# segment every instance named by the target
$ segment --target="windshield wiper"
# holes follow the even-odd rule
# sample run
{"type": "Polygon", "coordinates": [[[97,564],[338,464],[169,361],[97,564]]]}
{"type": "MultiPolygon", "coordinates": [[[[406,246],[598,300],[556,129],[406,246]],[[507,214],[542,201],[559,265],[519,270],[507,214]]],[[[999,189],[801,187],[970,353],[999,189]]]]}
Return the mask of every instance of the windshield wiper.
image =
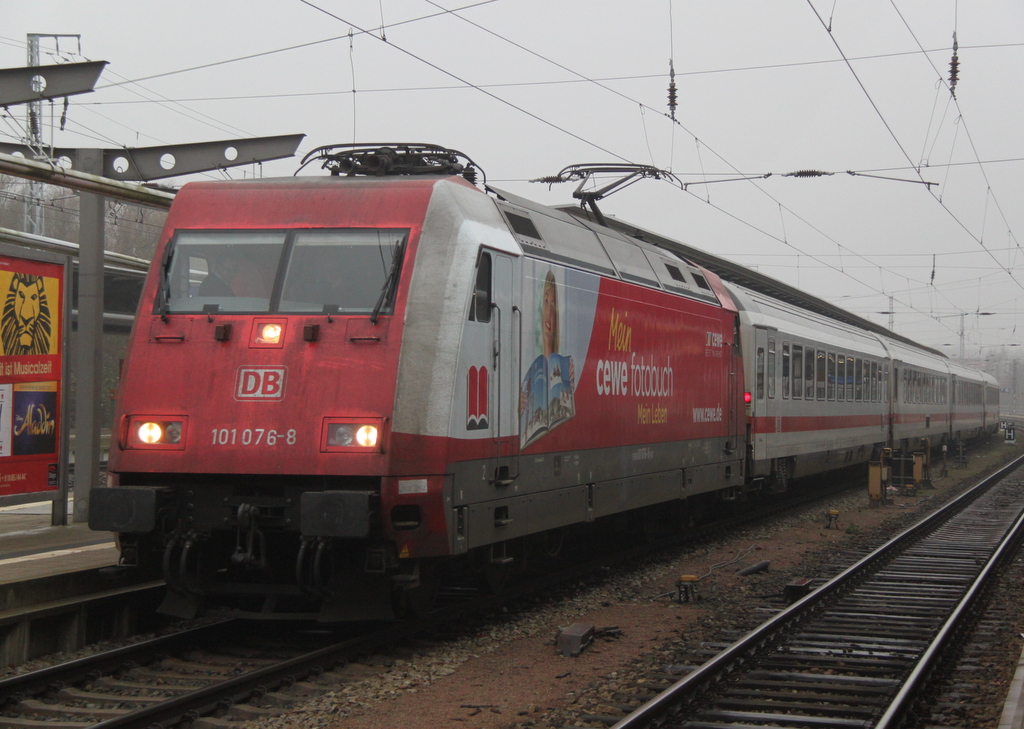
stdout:
{"type": "Polygon", "coordinates": [[[402,256],[406,239],[403,239],[396,247],[393,255],[389,272],[385,280],[379,297],[370,318],[372,324],[376,324],[381,310],[385,302],[390,299],[397,284],[402,256]]]}

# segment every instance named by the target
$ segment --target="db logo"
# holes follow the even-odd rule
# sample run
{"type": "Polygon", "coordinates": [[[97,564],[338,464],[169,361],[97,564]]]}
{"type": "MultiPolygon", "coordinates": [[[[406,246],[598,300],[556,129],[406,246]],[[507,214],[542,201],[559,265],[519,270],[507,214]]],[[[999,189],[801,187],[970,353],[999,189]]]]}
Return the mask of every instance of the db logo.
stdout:
{"type": "Polygon", "coordinates": [[[238,375],[236,385],[235,398],[239,400],[252,400],[275,401],[283,400],[285,390],[286,368],[278,367],[241,367],[238,371],[238,375]]]}

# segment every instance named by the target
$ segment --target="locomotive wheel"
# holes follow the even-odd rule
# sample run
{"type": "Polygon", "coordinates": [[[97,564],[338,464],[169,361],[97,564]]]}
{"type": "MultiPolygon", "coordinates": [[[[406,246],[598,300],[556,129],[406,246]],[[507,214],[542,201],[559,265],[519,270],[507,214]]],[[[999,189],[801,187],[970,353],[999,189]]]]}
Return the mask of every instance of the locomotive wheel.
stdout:
{"type": "Polygon", "coordinates": [[[561,552],[564,545],[564,531],[561,529],[555,529],[544,532],[541,536],[541,548],[545,556],[552,559],[558,557],[561,552]]]}

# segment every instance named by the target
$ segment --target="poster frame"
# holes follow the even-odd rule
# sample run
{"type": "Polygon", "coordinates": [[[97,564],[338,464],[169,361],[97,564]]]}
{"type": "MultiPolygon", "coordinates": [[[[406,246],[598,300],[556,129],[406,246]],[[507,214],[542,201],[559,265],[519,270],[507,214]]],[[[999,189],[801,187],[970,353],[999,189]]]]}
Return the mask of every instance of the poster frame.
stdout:
{"type": "Polygon", "coordinates": [[[67,525],[67,508],[69,496],[69,451],[70,429],[67,415],[70,383],[69,352],[70,333],[72,328],[73,260],[71,256],[36,250],[0,242],[0,256],[58,265],[62,267],[63,300],[60,315],[62,319],[60,339],[61,357],[59,427],[57,451],[58,473],[58,489],[0,496],[0,508],[29,504],[51,502],[51,526],[63,526],[67,525]]]}

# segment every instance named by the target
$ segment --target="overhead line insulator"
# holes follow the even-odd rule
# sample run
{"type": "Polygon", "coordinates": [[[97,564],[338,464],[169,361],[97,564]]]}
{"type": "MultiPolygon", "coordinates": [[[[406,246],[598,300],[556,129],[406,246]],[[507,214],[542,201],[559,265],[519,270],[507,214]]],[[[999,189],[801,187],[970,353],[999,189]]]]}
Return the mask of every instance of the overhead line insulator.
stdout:
{"type": "Polygon", "coordinates": [[[669,115],[672,121],[676,121],[677,97],[677,89],[675,81],[675,75],[673,62],[670,58],[670,81],[668,89],[668,101],[669,115]]]}
{"type": "Polygon", "coordinates": [[[954,30],[953,37],[953,52],[950,64],[950,70],[949,83],[951,94],[955,99],[955,91],[958,79],[959,66],[958,51],[958,45],[956,37],[956,33],[954,30]]]}

